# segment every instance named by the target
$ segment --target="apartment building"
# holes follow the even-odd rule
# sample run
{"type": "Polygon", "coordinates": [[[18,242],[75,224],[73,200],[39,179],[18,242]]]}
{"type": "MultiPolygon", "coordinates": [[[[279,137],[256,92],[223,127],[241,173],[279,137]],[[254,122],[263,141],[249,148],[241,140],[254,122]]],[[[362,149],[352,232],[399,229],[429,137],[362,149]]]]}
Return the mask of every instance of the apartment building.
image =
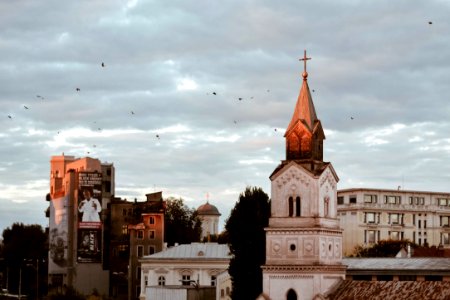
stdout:
{"type": "Polygon", "coordinates": [[[394,240],[407,239],[420,245],[439,246],[450,249],[450,193],[433,192],[425,191],[377,189],[369,188],[352,188],[348,189],[338,190],[337,207],[340,225],[343,230],[343,255],[351,255],[354,251],[355,247],[359,245],[367,246],[376,242],[389,239],[394,240]]]}

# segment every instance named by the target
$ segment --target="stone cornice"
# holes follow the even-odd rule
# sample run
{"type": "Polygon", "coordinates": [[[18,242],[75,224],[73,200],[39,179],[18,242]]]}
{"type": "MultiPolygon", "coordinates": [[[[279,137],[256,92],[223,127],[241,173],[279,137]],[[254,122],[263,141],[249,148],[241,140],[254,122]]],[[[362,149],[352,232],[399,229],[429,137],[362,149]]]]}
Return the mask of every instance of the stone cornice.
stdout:
{"type": "Polygon", "coordinates": [[[293,228],[277,228],[267,227],[269,228],[265,228],[265,230],[267,234],[281,235],[309,235],[313,234],[318,235],[324,234],[325,235],[337,235],[341,236],[343,231],[344,230],[338,229],[316,228],[297,228],[299,229],[293,228]]]}
{"type": "MultiPolygon", "coordinates": [[[[343,265],[264,265],[261,267],[264,273],[273,273],[271,272],[278,273],[282,272],[289,273],[297,272],[310,273],[335,273],[337,272],[345,274],[347,266],[343,265]]],[[[286,275],[278,275],[282,277],[280,278],[285,278],[286,275]]]]}

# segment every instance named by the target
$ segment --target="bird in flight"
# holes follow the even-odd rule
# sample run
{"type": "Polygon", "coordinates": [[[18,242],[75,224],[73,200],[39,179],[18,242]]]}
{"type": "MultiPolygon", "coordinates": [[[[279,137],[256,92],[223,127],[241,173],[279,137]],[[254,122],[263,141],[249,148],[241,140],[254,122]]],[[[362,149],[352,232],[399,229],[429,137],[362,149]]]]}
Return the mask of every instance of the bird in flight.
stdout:
{"type": "Polygon", "coordinates": [[[312,88],[312,92],[315,92],[314,88],[313,90],[312,88]]]}
{"type": "Polygon", "coordinates": [[[77,87],[76,90],[78,93],[80,90],[80,88],[77,87]]]}
{"type": "Polygon", "coordinates": [[[105,67],[105,65],[103,61],[101,64],[102,67],[105,67]]]}
{"type": "Polygon", "coordinates": [[[239,97],[238,100],[241,101],[242,101],[243,98],[239,97]]]}
{"type": "Polygon", "coordinates": [[[277,129],[277,128],[275,128],[274,130],[276,133],[277,129]]]}
{"type": "Polygon", "coordinates": [[[10,115],[7,116],[9,117],[7,118],[12,119],[12,116],[10,115]]]}
{"type": "Polygon", "coordinates": [[[135,114],[134,111],[131,111],[131,114],[134,115],[135,114]]]}
{"type": "Polygon", "coordinates": [[[37,98],[46,99],[40,95],[36,95],[37,98]]]}
{"type": "Polygon", "coordinates": [[[212,92],[213,95],[217,95],[217,93],[216,92],[212,92]]]}
{"type": "Polygon", "coordinates": [[[353,118],[355,117],[351,117],[351,120],[355,119],[353,118]]]}
{"type": "Polygon", "coordinates": [[[434,24],[430,21],[427,23],[430,25],[434,24]]]}
{"type": "Polygon", "coordinates": [[[28,110],[29,108],[28,107],[24,105],[24,108],[28,110]]]}
{"type": "Polygon", "coordinates": [[[156,138],[160,139],[160,137],[157,133],[156,136],[156,138]]]}

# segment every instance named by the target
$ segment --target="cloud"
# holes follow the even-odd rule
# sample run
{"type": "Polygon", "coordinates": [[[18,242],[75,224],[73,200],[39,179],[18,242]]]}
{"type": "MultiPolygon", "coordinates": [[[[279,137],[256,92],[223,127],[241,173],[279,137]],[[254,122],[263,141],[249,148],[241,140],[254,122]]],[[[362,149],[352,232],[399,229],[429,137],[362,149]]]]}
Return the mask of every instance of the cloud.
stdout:
{"type": "Polygon", "coordinates": [[[49,188],[49,160],[52,155],[66,154],[78,157],[90,156],[114,163],[116,170],[116,197],[144,199],[147,192],[162,190],[164,196],[176,195],[185,198],[190,206],[197,207],[204,202],[206,193],[222,213],[221,226],[246,185],[262,187],[270,195],[270,174],[285,157],[284,131],[291,118],[302,80],[303,65],[298,61],[305,48],[312,60],[308,61],[308,81],[317,113],[326,132],[324,159],[332,162],[340,178],[339,188],[363,186],[385,188],[403,185],[412,189],[446,191],[450,175],[447,164],[450,154],[448,138],[450,107],[446,98],[450,91],[449,9],[446,1],[378,1],[374,3],[364,1],[284,2],[228,1],[219,4],[209,1],[86,1],[70,2],[49,0],[44,2],[8,1],[0,2],[0,80],[2,84],[0,130],[1,144],[0,185],[3,189],[0,216],[3,228],[14,221],[31,220],[46,224],[42,211],[48,204],[43,199],[49,188]],[[28,211],[20,213],[26,204],[28,211]]]}

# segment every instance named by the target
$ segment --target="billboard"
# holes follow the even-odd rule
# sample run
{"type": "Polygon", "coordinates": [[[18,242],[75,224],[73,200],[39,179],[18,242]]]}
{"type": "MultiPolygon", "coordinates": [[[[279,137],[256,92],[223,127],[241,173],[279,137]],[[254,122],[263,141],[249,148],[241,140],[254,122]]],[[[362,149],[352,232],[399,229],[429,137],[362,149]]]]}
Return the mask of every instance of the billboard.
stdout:
{"type": "Polygon", "coordinates": [[[77,260],[79,262],[101,262],[102,243],[102,222],[101,218],[102,204],[102,174],[97,172],[79,172],[78,175],[78,225],[77,260]]]}
{"type": "Polygon", "coordinates": [[[66,272],[67,262],[67,247],[68,225],[68,221],[67,217],[68,195],[60,198],[51,199],[50,204],[49,231],[49,274],[60,274],[66,272]]]}

